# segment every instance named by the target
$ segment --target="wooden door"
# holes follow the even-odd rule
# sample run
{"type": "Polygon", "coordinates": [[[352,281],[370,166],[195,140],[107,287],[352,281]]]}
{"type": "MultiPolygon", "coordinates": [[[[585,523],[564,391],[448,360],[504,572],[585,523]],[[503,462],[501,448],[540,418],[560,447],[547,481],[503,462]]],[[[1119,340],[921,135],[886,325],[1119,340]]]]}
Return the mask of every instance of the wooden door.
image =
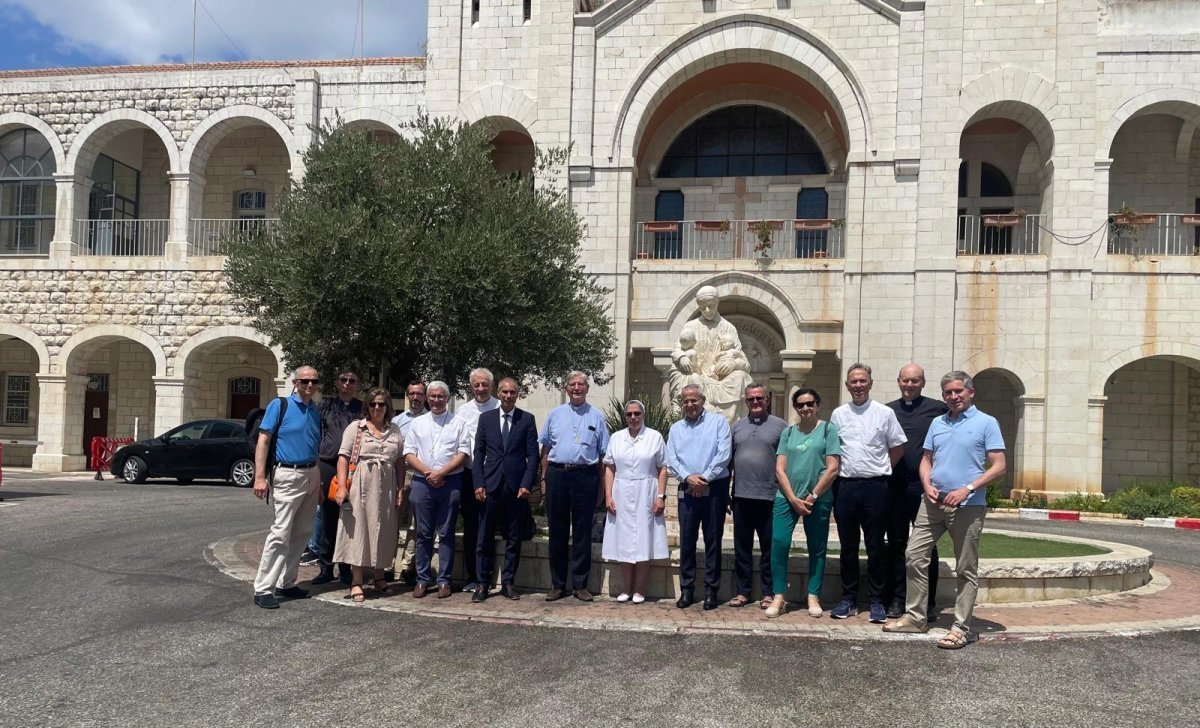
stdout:
{"type": "Polygon", "coordinates": [[[261,383],[258,378],[250,377],[240,377],[234,379],[230,379],[228,385],[229,402],[228,411],[228,418],[244,420],[249,413],[260,406],[260,395],[261,383]]]}

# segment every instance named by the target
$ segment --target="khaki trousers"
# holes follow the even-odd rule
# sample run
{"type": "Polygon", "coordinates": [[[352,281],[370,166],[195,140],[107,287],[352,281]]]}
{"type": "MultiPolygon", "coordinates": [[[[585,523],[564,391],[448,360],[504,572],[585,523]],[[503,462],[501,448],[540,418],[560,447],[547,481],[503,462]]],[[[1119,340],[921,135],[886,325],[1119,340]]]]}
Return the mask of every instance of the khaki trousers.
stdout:
{"type": "Polygon", "coordinates": [[[986,506],[964,506],[958,508],[931,503],[927,497],[922,497],[906,553],[907,613],[912,620],[922,625],[926,623],[929,584],[928,571],[932,549],[942,535],[949,530],[953,542],[956,560],[955,571],[957,575],[954,630],[970,634],[970,624],[978,592],[978,548],[986,514],[986,506]]]}
{"type": "Polygon", "coordinates": [[[311,534],[314,515],[321,497],[319,469],[315,466],[303,470],[276,466],[270,492],[274,510],[274,521],[265,541],[258,571],[254,584],[254,593],[258,595],[272,593],[273,588],[287,588],[295,585],[301,556],[311,534]]]}

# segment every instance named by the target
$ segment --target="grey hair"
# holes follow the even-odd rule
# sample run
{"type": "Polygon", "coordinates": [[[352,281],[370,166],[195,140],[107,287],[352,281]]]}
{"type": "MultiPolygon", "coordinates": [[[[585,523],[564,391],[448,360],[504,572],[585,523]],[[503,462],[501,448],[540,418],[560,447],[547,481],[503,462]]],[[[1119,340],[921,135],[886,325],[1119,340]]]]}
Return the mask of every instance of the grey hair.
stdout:
{"type": "Polygon", "coordinates": [[[966,389],[975,389],[973,379],[970,375],[963,371],[955,370],[944,375],[941,379],[941,388],[944,389],[947,384],[953,381],[960,380],[966,389]]]}
{"type": "Polygon", "coordinates": [[[435,390],[441,390],[449,398],[449,390],[448,385],[444,382],[439,380],[435,380],[426,384],[426,394],[428,394],[435,390]]]}
{"type": "Polygon", "coordinates": [[[694,384],[689,384],[680,389],[681,396],[685,391],[691,390],[697,393],[703,401],[706,401],[706,397],[702,389],[698,386],[694,384]]]}
{"type": "Polygon", "coordinates": [[[301,371],[306,369],[312,371],[314,375],[319,376],[318,370],[314,367],[310,365],[302,365],[293,370],[292,375],[293,379],[297,377],[301,371]]]}
{"type": "Polygon", "coordinates": [[[588,383],[588,379],[587,375],[583,372],[578,370],[573,370],[567,374],[565,379],[565,383],[568,384],[574,379],[579,378],[583,378],[586,385],[588,383]]]}
{"type": "Polygon", "coordinates": [[[873,380],[873,376],[871,367],[861,362],[855,362],[847,368],[846,375],[848,379],[852,371],[857,370],[862,370],[866,372],[868,376],[868,378],[873,380]]]}
{"type": "Polygon", "coordinates": [[[757,382],[752,382],[745,387],[743,393],[744,397],[751,389],[763,389],[767,396],[769,397],[773,396],[773,393],[768,386],[757,382]]]}
{"type": "Polygon", "coordinates": [[[486,368],[480,367],[472,370],[469,374],[469,380],[474,378],[478,375],[485,377],[490,385],[495,383],[494,376],[490,370],[486,368]]]}
{"type": "Polygon", "coordinates": [[[624,409],[627,409],[632,404],[637,404],[643,414],[645,414],[646,410],[644,403],[639,400],[635,399],[630,399],[625,405],[624,409]]]}

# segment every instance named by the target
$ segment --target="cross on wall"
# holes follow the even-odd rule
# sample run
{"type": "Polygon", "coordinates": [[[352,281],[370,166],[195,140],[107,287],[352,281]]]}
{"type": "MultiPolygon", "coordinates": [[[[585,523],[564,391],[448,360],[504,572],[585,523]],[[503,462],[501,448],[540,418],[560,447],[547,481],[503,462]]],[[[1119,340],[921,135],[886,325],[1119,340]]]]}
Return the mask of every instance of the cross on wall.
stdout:
{"type": "MultiPolygon", "coordinates": [[[[747,182],[745,177],[736,177],[733,193],[722,193],[718,195],[718,201],[723,204],[733,203],[733,220],[743,221],[747,219],[746,206],[747,202],[755,203],[763,201],[761,193],[748,193],[747,188],[747,182]]],[[[739,259],[743,254],[743,225],[735,225],[734,256],[739,259]]]]}

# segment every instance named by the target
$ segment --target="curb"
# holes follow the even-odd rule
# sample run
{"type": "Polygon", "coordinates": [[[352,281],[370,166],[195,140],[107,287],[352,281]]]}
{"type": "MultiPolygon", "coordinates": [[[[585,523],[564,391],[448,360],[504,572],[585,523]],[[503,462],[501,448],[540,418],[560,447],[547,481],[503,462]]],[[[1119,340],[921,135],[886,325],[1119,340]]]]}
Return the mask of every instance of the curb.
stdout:
{"type": "MultiPolygon", "coordinates": [[[[1041,520],[1098,523],[1118,523],[1124,525],[1165,528],[1174,528],[1200,531],[1200,518],[1147,518],[1143,520],[1113,518],[1106,514],[1092,514],[1074,511],[1028,508],[1019,508],[1016,516],[1021,520],[1041,520]]],[[[1003,509],[1004,514],[1012,514],[1012,509],[1003,509]]]]}

